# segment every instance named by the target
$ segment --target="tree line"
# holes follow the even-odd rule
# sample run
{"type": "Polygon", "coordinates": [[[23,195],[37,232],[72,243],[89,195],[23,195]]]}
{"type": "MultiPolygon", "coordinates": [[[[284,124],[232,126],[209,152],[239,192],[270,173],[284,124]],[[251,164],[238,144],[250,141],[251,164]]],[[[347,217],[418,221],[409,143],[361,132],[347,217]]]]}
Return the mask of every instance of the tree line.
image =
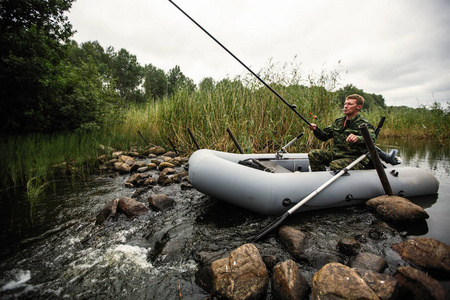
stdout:
{"type": "MultiPolygon", "coordinates": [[[[133,104],[165,100],[181,89],[186,89],[190,92],[211,91],[230,81],[228,78],[216,83],[211,77],[205,77],[197,86],[192,79],[184,75],[178,65],[167,72],[151,64],[142,66],[134,55],[123,48],[117,51],[112,47],[105,48],[96,41],[90,41],[79,44],[71,39],[74,31],[66,15],[75,0],[0,0],[0,97],[0,131],[1,135],[62,131],[95,130],[117,121],[118,108],[133,104]]],[[[373,106],[385,107],[384,99],[381,95],[367,94],[351,84],[333,93],[341,103],[349,93],[361,93],[366,99],[366,108],[373,106]]],[[[239,79],[234,79],[232,83],[242,85],[239,79]]]]}

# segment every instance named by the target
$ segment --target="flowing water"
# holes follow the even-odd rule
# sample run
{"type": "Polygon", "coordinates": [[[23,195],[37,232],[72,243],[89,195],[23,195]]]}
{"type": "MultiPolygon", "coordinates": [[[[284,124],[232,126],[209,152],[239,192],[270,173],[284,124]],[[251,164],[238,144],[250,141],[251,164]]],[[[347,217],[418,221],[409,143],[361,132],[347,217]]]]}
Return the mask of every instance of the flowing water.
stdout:
{"type": "MultiPolygon", "coordinates": [[[[105,204],[116,198],[126,196],[131,197],[135,191],[124,187],[127,176],[120,176],[108,181],[79,183],[75,188],[62,183],[37,206],[33,226],[24,223],[25,205],[19,201],[8,200],[1,206],[0,299],[58,299],[62,298],[91,299],[205,299],[209,296],[196,281],[196,273],[200,267],[198,260],[199,253],[210,253],[219,257],[246,243],[248,238],[269,224],[275,218],[256,215],[213,199],[194,190],[181,190],[179,183],[168,187],[158,186],[139,196],[137,200],[147,204],[147,197],[152,194],[166,194],[176,199],[176,207],[164,212],[151,211],[134,219],[121,216],[100,226],[95,225],[95,217],[105,204]]],[[[392,274],[397,267],[406,264],[391,249],[392,244],[400,242],[409,237],[421,236],[432,237],[449,244],[450,179],[449,146],[420,141],[380,140],[379,144],[384,150],[399,149],[404,165],[423,168],[432,172],[440,182],[439,195],[409,199],[425,208],[430,217],[427,221],[411,226],[398,227],[393,230],[363,206],[309,212],[291,216],[286,223],[308,233],[310,241],[307,251],[311,258],[308,262],[299,262],[303,274],[309,282],[317,270],[333,256],[345,263],[350,259],[341,255],[335,250],[338,240],[347,237],[356,238],[361,244],[364,250],[384,257],[389,266],[386,272],[392,274]]],[[[290,257],[277,240],[275,234],[271,234],[264,240],[255,244],[263,255],[270,255],[281,261],[290,257]]],[[[271,299],[270,291],[266,298],[271,299]]]]}

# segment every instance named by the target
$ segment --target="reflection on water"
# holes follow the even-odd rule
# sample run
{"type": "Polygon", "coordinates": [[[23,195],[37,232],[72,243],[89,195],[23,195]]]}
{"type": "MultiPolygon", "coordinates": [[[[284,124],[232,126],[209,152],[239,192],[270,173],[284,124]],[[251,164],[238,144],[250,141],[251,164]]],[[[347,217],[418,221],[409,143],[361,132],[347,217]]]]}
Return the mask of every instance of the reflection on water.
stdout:
{"type": "Polygon", "coordinates": [[[402,165],[426,169],[436,176],[440,184],[438,194],[418,197],[413,197],[409,199],[414,203],[424,208],[430,216],[427,220],[420,224],[415,224],[407,226],[403,225],[399,230],[405,232],[410,237],[422,236],[435,238],[450,245],[450,233],[448,229],[450,225],[450,220],[447,218],[450,214],[450,142],[444,144],[427,140],[401,139],[378,139],[378,145],[384,150],[390,150],[394,148],[399,149],[399,155],[402,160],[402,165]]]}

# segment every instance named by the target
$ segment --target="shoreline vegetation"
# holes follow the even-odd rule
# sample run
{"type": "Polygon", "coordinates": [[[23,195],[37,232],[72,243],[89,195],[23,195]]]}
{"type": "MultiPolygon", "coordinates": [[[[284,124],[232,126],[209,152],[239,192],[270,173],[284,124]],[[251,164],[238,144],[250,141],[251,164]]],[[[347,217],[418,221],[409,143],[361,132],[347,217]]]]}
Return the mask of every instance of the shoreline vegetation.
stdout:
{"type": "MultiPolygon", "coordinates": [[[[329,143],[323,143],[314,138],[304,122],[274,95],[264,87],[251,80],[244,86],[240,79],[223,81],[210,89],[193,90],[188,88],[181,88],[171,96],[157,101],[129,105],[116,113],[114,124],[100,130],[82,131],[68,133],[34,134],[23,136],[1,137],[0,150],[3,155],[0,165],[1,199],[13,192],[24,192],[30,204],[30,214],[32,220],[33,208],[45,190],[56,180],[60,178],[78,180],[98,171],[99,157],[111,154],[107,149],[128,150],[135,148],[142,149],[148,146],[147,142],[171,149],[170,139],[178,150],[188,157],[196,148],[186,128],[191,129],[200,147],[231,152],[237,151],[226,130],[229,127],[245,152],[275,152],[303,131],[305,135],[289,148],[289,152],[307,152],[311,149],[329,147],[329,143]],[[142,133],[144,140],[138,132],[142,133]]],[[[379,137],[390,137],[437,140],[444,145],[448,142],[450,135],[449,108],[445,109],[436,103],[430,107],[411,108],[407,107],[380,107],[373,105],[368,109],[363,109],[361,115],[375,126],[383,115],[387,118],[379,137]]],[[[300,85],[272,84],[273,88],[289,102],[296,105],[299,112],[311,122],[316,123],[322,128],[329,125],[335,118],[342,114],[340,101],[337,92],[331,92],[322,87],[307,87],[300,85]],[[319,118],[314,120],[310,113],[315,115],[319,118]]]]}

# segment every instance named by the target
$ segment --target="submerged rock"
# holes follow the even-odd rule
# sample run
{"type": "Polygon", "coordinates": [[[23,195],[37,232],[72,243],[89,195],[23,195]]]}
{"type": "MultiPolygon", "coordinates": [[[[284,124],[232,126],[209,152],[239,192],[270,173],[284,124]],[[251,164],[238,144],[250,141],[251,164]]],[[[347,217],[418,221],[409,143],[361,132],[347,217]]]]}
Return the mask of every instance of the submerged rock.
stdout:
{"type": "Polygon", "coordinates": [[[353,268],[360,270],[368,270],[379,273],[383,272],[387,266],[385,260],[381,257],[377,255],[370,253],[359,253],[355,258],[350,265],[353,268]]]}
{"type": "Polygon", "coordinates": [[[366,205],[374,209],[380,216],[389,221],[402,222],[412,222],[429,218],[429,216],[423,208],[413,203],[407,199],[401,197],[395,196],[387,196],[385,195],[370,199],[366,203],[366,205]]]}
{"type": "Polygon", "coordinates": [[[312,291],[312,299],[371,299],[375,300],[379,299],[375,293],[356,272],[355,270],[339,263],[330,263],[325,266],[316,273],[313,278],[312,291]]]}
{"type": "Polygon", "coordinates": [[[279,263],[273,268],[272,275],[272,292],[276,299],[282,300],[299,299],[306,299],[309,293],[310,289],[309,285],[302,275],[298,267],[293,260],[287,260],[285,262],[279,263]]]}
{"type": "Polygon", "coordinates": [[[150,206],[156,210],[159,211],[163,211],[173,207],[176,203],[174,199],[164,194],[156,194],[148,197],[148,201],[150,206]]]}
{"type": "Polygon", "coordinates": [[[213,284],[213,289],[220,297],[224,297],[228,299],[258,299],[265,293],[268,286],[269,278],[268,272],[266,267],[257,248],[252,244],[245,244],[230,253],[228,257],[214,261],[211,265],[211,272],[213,284]]]}
{"type": "Polygon", "coordinates": [[[118,212],[125,214],[128,218],[131,218],[141,214],[144,213],[148,212],[148,207],[144,205],[144,204],[133,199],[128,197],[121,197],[123,198],[119,198],[117,209],[117,213],[118,212]]]}
{"type": "Polygon", "coordinates": [[[393,245],[392,248],[402,256],[406,260],[417,267],[422,268],[450,279],[450,246],[437,240],[430,238],[414,238],[416,239],[411,239],[405,242],[393,245]]]}
{"type": "Polygon", "coordinates": [[[115,199],[106,204],[105,206],[96,217],[96,220],[95,225],[100,225],[104,223],[106,221],[115,216],[117,212],[117,208],[119,200],[120,199],[115,199]]]}
{"type": "Polygon", "coordinates": [[[150,209],[142,203],[132,199],[128,197],[123,197],[111,201],[105,205],[101,212],[97,215],[95,225],[101,225],[106,221],[114,217],[118,213],[125,214],[129,218],[131,218],[146,212],[150,209]]]}

